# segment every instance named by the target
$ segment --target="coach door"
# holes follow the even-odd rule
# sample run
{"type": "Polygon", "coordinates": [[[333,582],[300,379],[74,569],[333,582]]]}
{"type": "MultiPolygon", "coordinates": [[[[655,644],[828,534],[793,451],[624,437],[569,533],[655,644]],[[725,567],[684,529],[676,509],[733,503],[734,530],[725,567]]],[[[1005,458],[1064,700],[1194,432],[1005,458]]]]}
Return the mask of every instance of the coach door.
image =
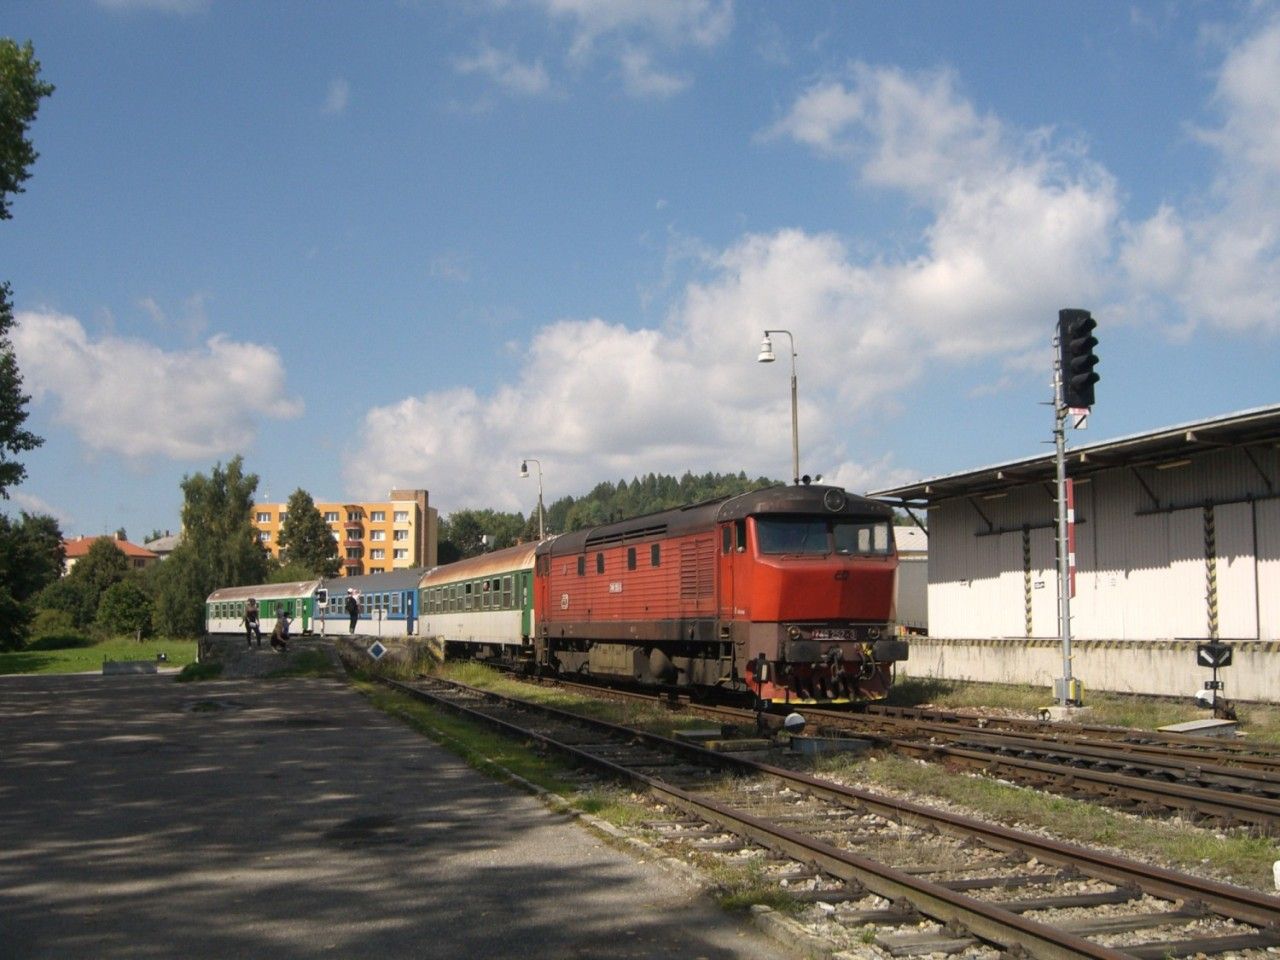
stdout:
{"type": "Polygon", "coordinates": [[[532,576],[530,572],[524,571],[516,574],[519,607],[521,612],[521,638],[529,638],[532,634],[532,576]]]}

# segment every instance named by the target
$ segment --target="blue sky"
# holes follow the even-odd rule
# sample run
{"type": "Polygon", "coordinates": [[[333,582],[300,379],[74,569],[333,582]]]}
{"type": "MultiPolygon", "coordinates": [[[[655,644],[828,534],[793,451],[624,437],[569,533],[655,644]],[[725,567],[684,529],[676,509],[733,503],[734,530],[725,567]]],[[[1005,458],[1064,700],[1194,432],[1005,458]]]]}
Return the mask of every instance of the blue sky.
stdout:
{"type": "Polygon", "coordinates": [[[382,498],[392,486],[426,487],[443,515],[467,506],[531,511],[537,487],[517,476],[522,457],[541,460],[547,501],[636,474],[716,471],[791,476],[787,338],[774,338],[782,363],[755,363],[764,328],[792,330],[798,361],[801,469],[860,491],[1040,453],[1050,438],[1051,339],[1059,307],[1085,307],[1097,316],[1101,383],[1084,443],[1277,402],[1280,330],[1280,4],[747,2],[727,0],[489,0],[251,4],[210,0],[37,0],[7,6],[0,34],[33,42],[46,79],[58,86],[31,132],[41,158],[0,233],[0,276],[12,283],[18,318],[13,340],[31,399],[29,426],[46,439],[6,508],[52,513],[69,534],[178,528],[181,478],[242,453],[264,499],[283,500],[300,486],[319,500],[382,498]]]}

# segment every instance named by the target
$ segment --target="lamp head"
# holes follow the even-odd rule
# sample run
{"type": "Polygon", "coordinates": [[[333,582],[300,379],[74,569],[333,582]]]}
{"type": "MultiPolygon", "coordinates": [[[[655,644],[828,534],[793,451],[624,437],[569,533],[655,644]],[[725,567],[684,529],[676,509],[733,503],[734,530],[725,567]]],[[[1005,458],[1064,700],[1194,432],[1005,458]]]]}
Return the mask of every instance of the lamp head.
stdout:
{"type": "Polygon", "coordinates": [[[763,337],[757,362],[766,363],[774,362],[776,358],[773,351],[773,347],[771,339],[767,333],[763,337]]]}
{"type": "Polygon", "coordinates": [[[527,461],[522,461],[520,467],[520,478],[528,478],[529,474],[528,472],[527,461]]]}

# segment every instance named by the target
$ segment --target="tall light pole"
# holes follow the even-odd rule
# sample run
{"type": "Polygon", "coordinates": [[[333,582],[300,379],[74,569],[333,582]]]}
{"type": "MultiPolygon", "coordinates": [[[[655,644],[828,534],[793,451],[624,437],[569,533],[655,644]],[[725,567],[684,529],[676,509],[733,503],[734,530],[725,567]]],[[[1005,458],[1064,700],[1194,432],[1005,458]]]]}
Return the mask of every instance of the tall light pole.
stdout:
{"type": "Polygon", "coordinates": [[[785,334],[789,337],[791,361],[791,403],[792,425],[793,468],[793,482],[798,485],[800,481],[800,475],[798,445],[798,418],[797,395],[796,356],[793,337],[790,331],[783,329],[765,330],[758,358],[759,363],[770,363],[776,360],[770,334],[785,334]]]}
{"type": "Polygon", "coordinates": [[[542,476],[540,461],[532,458],[527,458],[521,461],[520,472],[520,478],[527,479],[530,475],[528,469],[528,463],[534,463],[537,467],[538,489],[538,519],[539,541],[545,539],[542,476]]]}

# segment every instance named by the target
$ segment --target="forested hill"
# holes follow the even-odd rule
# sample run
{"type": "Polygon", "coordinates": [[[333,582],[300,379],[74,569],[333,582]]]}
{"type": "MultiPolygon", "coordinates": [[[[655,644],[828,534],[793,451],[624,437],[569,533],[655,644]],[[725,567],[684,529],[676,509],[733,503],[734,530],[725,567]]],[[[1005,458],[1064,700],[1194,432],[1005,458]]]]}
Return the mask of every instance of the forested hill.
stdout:
{"type": "MultiPolygon", "coordinates": [[[[561,533],[774,485],[781,482],[762,477],[750,480],[745,473],[723,475],[711,473],[699,475],[687,472],[681,477],[649,474],[642,478],[601,483],[582,497],[565,497],[546,505],[545,529],[547,533],[561,533]]],[[[528,516],[487,510],[464,510],[455,512],[442,520],[439,536],[439,562],[446,563],[537,537],[538,521],[536,507],[528,516]]]]}

